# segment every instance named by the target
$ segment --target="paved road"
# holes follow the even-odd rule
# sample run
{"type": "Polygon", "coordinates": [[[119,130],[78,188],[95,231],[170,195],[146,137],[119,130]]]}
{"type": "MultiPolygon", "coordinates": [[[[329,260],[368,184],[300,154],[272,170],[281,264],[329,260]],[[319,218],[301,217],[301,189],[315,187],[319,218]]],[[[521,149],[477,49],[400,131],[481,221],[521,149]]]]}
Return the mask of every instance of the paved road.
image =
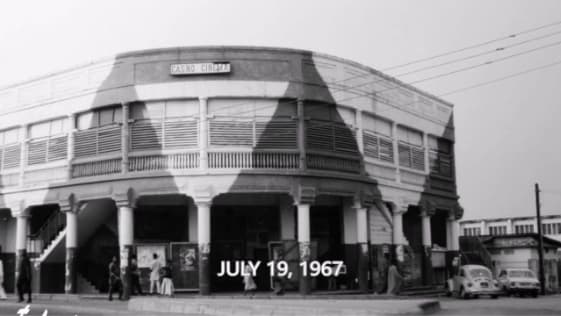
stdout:
{"type": "MultiPolygon", "coordinates": [[[[492,315],[518,316],[523,315],[539,316],[544,315],[561,315],[561,295],[556,295],[536,298],[510,298],[502,297],[495,300],[487,298],[464,300],[452,298],[440,298],[441,310],[437,315],[475,315],[479,316],[492,315]]],[[[28,316],[94,316],[114,315],[118,316],[149,315],[157,315],[159,313],[131,311],[127,311],[127,303],[118,301],[110,302],[102,300],[50,301],[41,300],[31,304],[28,316]],[[47,315],[43,313],[48,310],[47,315]]],[[[0,316],[17,316],[18,309],[24,308],[26,304],[18,304],[12,301],[0,301],[0,316]]],[[[393,303],[388,300],[381,299],[378,303],[393,303]]],[[[371,300],[365,300],[365,305],[375,303],[371,300]]],[[[392,316],[400,313],[391,312],[392,316]]],[[[297,300],[301,303],[307,300],[297,300]]]]}
{"type": "Polygon", "coordinates": [[[561,315],[561,295],[552,295],[536,298],[502,297],[496,299],[484,298],[464,300],[451,298],[440,299],[442,311],[438,315],[476,315],[480,316],[489,315],[506,315],[510,316],[527,315],[535,316],[546,315],[561,315]]]}

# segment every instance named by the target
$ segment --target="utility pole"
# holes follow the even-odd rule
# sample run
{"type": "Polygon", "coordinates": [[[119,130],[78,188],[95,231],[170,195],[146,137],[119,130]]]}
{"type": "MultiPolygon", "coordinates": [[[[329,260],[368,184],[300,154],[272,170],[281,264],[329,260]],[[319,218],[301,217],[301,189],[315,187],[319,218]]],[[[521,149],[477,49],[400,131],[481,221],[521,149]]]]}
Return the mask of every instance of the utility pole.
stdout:
{"type": "Polygon", "coordinates": [[[538,242],[539,268],[539,277],[541,293],[543,295],[545,295],[545,276],[543,256],[544,249],[543,248],[543,243],[542,226],[541,222],[540,201],[540,193],[539,184],[535,182],[535,192],[536,206],[537,220],[538,242]]]}

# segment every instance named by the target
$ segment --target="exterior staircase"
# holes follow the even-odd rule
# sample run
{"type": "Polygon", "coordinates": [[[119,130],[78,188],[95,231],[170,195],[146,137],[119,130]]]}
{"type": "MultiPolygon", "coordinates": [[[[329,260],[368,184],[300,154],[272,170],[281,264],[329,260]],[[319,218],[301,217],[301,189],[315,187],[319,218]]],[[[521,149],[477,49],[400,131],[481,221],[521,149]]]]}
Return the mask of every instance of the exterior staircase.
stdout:
{"type": "MultiPolygon", "coordinates": [[[[66,251],[65,243],[66,235],[66,214],[56,210],[48,219],[36,235],[30,236],[27,247],[28,252],[32,256],[32,261],[36,269],[43,263],[60,263],[64,264],[66,251]]],[[[110,200],[98,200],[89,202],[82,207],[77,214],[78,220],[78,247],[84,245],[92,236],[99,227],[105,224],[110,217],[115,214],[116,210],[114,203],[110,200]]],[[[90,294],[100,293],[84,276],[78,276],[78,284],[81,283],[83,289],[90,294]]],[[[116,225],[107,225],[116,230],[116,225]]],[[[80,285],[77,286],[80,292],[80,285]]]]}
{"type": "Polygon", "coordinates": [[[483,237],[475,236],[460,236],[460,251],[462,260],[461,264],[475,264],[482,265],[487,267],[493,271],[492,259],[490,254],[483,244],[483,237]]]}
{"type": "Polygon", "coordinates": [[[100,294],[100,291],[89,281],[79,273],[77,275],[77,292],[81,294],[100,294]]]}

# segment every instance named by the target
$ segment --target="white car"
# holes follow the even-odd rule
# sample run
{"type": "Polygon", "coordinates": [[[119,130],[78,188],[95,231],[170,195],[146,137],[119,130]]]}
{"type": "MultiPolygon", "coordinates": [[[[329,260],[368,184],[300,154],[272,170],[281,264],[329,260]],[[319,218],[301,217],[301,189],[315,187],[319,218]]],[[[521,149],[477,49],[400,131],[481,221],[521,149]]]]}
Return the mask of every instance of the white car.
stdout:
{"type": "Polygon", "coordinates": [[[491,271],[487,267],[479,265],[464,265],[459,268],[458,274],[453,277],[450,281],[450,294],[456,295],[461,298],[479,297],[481,295],[488,295],[492,298],[497,298],[501,292],[497,282],[493,279],[491,271]]]}
{"type": "Polygon", "coordinates": [[[540,283],[536,277],[533,271],[526,269],[516,268],[518,269],[505,269],[500,271],[498,278],[499,283],[501,288],[507,295],[518,294],[521,296],[523,296],[527,294],[537,298],[540,290],[540,283]]]}

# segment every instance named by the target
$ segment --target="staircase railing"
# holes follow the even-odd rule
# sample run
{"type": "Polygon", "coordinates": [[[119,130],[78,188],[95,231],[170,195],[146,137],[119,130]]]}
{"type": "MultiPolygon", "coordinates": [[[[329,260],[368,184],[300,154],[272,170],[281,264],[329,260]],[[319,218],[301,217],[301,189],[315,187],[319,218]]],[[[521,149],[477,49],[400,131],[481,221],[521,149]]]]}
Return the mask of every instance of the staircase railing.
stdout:
{"type": "Polygon", "coordinates": [[[66,226],[66,218],[65,214],[59,211],[54,211],[49,217],[36,234],[30,235],[28,239],[27,250],[31,257],[36,257],[40,256],[43,251],[48,248],[51,243],[66,226]]]}
{"type": "MultiPolygon", "coordinates": [[[[462,254],[477,254],[482,263],[489,268],[492,269],[492,261],[491,256],[489,252],[484,245],[480,237],[476,236],[461,236],[460,239],[460,246],[462,254]]],[[[464,258],[469,259],[467,255],[464,255],[464,258]]]]}

